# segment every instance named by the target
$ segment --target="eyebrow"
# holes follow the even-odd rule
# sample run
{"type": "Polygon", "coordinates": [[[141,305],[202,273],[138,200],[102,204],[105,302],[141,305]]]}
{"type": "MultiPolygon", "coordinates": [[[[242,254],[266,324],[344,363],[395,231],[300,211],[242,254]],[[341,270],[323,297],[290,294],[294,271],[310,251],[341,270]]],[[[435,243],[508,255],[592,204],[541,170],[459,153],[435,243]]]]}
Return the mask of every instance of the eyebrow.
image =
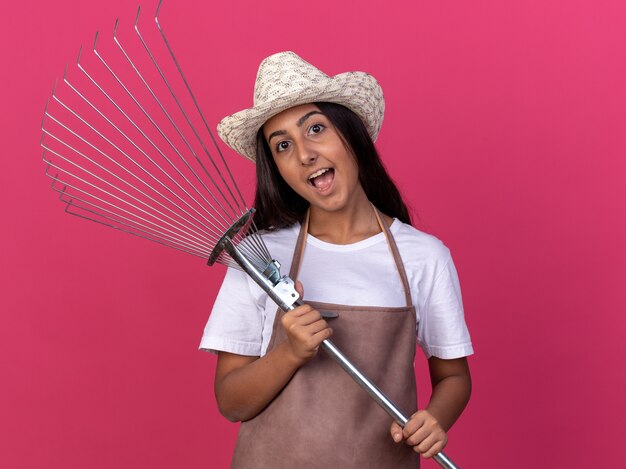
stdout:
{"type": "Polygon", "coordinates": [[[301,127],[307,119],[313,115],[318,114],[322,114],[322,112],[315,110],[316,111],[312,111],[306,114],[299,119],[296,124],[299,127],[301,127]]]}
{"type": "Polygon", "coordinates": [[[287,132],[283,130],[277,130],[279,131],[272,132],[268,137],[267,142],[269,143],[273,137],[274,137],[287,134],[287,132]]]}
{"type": "MultiPolygon", "coordinates": [[[[324,114],[320,111],[316,110],[309,112],[300,118],[296,123],[297,127],[300,127],[313,115],[319,114],[322,115],[324,114]]],[[[268,136],[268,137],[267,141],[270,142],[272,138],[278,136],[282,135],[286,135],[288,133],[284,130],[278,130],[273,132],[268,136]]]]}

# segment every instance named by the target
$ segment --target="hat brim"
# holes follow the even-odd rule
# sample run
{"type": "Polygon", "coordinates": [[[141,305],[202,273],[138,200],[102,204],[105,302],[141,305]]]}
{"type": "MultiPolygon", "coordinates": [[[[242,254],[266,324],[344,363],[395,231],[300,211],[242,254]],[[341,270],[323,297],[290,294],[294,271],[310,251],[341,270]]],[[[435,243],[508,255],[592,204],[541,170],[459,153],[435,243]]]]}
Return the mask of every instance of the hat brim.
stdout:
{"type": "Polygon", "coordinates": [[[220,137],[228,146],[246,158],[254,162],[256,158],[256,139],[258,131],[267,120],[285,110],[300,105],[315,102],[330,102],[342,105],[350,109],[360,117],[373,141],[375,141],[381,128],[384,112],[384,99],[381,87],[375,78],[364,72],[346,72],[313,84],[305,89],[289,94],[283,95],[256,107],[240,111],[223,119],[217,126],[217,130],[220,137]]]}

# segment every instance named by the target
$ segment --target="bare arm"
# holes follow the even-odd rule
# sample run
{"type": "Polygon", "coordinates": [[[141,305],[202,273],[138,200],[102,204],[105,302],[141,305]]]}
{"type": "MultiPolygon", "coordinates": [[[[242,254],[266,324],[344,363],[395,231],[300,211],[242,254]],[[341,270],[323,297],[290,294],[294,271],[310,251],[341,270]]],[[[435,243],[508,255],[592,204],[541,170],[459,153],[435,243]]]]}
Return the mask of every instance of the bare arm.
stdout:
{"type": "Polygon", "coordinates": [[[223,352],[219,353],[214,385],[216,399],[221,413],[231,421],[243,421],[251,419],[263,410],[285,386],[299,367],[315,356],[322,341],[330,337],[332,331],[321,317],[320,313],[308,305],[303,305],[285,314],[282,319],[282,325],[285,329],[288,340],[278,346],[262,357],[249,357],[223,352]]]}
{"type": "Polygon", "coordinates": [[[219,353],[214,385],[215,394],[220,412],[228,419],[232,421],[245,421],[257,415],[282,389],[288,382],[299,366],[281,346],[262,357],[254,357],[244,356],[223,352],[219,353]]]}
{"type": "Polygon", "coordinates": [[[402,429],[395,421],[391,427],[391,434],[395,442],[405,441],[426,458],[432,457],[443,449],[448,441],[446,433],[461,414],[469,399],[471,392],[471,378],[466,358],[447,360],[431,357],[429,361],[429,370],[433,388],[430,401],[426,409],[419,411],[412,415],[408,423],[402,429]]]}
{"type": "Polygon", "coordinates": [[[449,430],[461,414],[468,402],[471,394],[471,377],[466,357],[450,360],[445,360],[434,357],[429,358],[429,369],[433,391],[427,409],[437,420],[439,424],[445,431],[449,430]]]}

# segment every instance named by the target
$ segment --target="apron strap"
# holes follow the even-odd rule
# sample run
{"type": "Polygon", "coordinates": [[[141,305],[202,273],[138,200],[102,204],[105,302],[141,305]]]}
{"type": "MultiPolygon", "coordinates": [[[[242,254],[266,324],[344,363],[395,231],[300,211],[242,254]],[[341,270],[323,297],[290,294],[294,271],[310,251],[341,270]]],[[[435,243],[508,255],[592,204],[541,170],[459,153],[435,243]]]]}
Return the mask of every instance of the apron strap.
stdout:
{"type": "MultiPolygon", "coordinates": [[[[380,215],[378,209],[372,205],[373,210],[379,224],[385,236],[388,245],[391,252],[402,283],[407,307],[412,307],[412,302],[409,284],[405,269],[395,241],[386,224],[380,215]]],[[[308,230],[310,214],[310,210],[307,210],[305,217],[302,223],[301,227],[294,250],[289,276],[295,281],[302,261],[308,230]]]]}
{"type": "Polygon", "coordinates": [[[306,238],[308,231],[309,222],[310,214],[310,209],[307,209],[305,216],[300,229],[293,255],[290,270],[289,276],[292,280],[296,281],[299,270],[301,263],[304,251],[304,247],[306,243],[306,238]]]}
{"type": "Polygon", "coordinates": [[[405,295],[406,305],[411,308],[412,305],[412,301],[409,284],[404,265],[398,250],[396,242],[387,225],[380,215],[378,209],[372,205],[375,214],[379,224],[382,229],[387,241],[387,243],[391,252],[402,283],[405,295]]]}

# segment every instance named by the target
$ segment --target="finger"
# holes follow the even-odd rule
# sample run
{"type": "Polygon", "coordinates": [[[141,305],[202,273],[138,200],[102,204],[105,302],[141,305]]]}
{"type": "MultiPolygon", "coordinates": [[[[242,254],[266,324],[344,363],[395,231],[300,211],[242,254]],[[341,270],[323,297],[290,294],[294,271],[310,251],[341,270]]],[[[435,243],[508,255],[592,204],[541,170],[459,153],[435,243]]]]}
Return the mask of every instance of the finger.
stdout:
{"type": "Polygon", "coordinates": [[[411,446],[415,446],[419,445],[426,440],[427,437],[432,433],[429,429],[424,426],[419,427],[414,433],[407,437],[406,438],[406,443],[411,446]]]}
{"type": "Polygon", "coordinates": [[[424,458],[429,458],[433,456],[442,450],[445,446],[447,439],[443,434],[443,440],[441,435],[431,434],[418,445],[414,448],[417,452],[421,453],[424,458]]]}
{"type": "Polygon", "coordinates": [[[320,345],[323,341],[327,339],[331,336],[333,332],[331,328],[324,328],[324,329],[312,335],[312,339],[316,345],[316,347],[320,345]]]}
{"type": "Polygon", "coordinates": [[[315,310],[310,305],[304,304],[302,305],[297,307],[290,311],[286,312],[284,316],[283,316],[286,320],[295,319],[305,315],[310,312],[315,310]]]}
{"type": "Polygon", "coordinates": [[[322,323],[326,328],[326,322],[322,318],[321,314],[316,310],[312,309],[307,311],[295,318],[295,323],[300,326],[308,326],[318,322],[322,323]]]}
{"type": "Polygon", "coordinates": [[[328,338],[332,335],[332,329],[328,327],[325,321],[319,321],[312,324],[304,326],[299,324],[295,324],[288,328],[286,330],[289,336],[295,339],[307,344],[308,348],[317,348],[322,341],[328,338]]]}
{"type": "Polygon", "coordinates": [[[390,428],[390,432],[391,436],[394,441],[394,442],[398,443],[403,440],[401,439],[403,438],[402,433],[402,428],[399,424],[394,421],[391,425],[390,428]]]}
{"type": "Polygon", "coordinates": [[[424,453],[422,453],[422,457],[426,458],[427,459],[432,457],[439,453],[444,449],[445,445],[441,442],[437,442],[436,444],[431,447],[431,449],[424,453]]]}
{"type": "Polygon", "coordinates": [[[306,343],[309,349],[317,348],[321,342],[332,335],[332,330],[329,329],[326,321],[322,319],[317,311],[312,311],[296,318],[288,317],[283,317],[283,326],[289,337],[297,340],[302,343],[306,343]]]}
{"type": "Polygon", "coordinates": [[[322,320],[317,320],[310,323],[302,327],[304,327],[306,331],[306,332],[312,335],[316,334],[324,330],[330,328],[325,320],[321,319],[322,320]]]}
{"type": "Polygon", "coordinates": [[[281,319],[281,323],[283,327],[286,331],[291,331],[293,332],[305,327],[313,321],[306,319],[306,315],[310,312],[310,307],[306,306],[303,306],[286,313],[281,319]]]}
{"type": "Polygon", "coordinates": [[[419,411],[414,413],[409,420],[405,425],[403,429],[403,436],[406,440],[413,435],[421,428],[422,428],[425,422],[425,415],[419,411]]]}
{"type": "Polygon", "coordinates": [[[295,283],[295,287],[296,291],[301,299],[304,297],[304,290],[303,285],[301,281],[297,280],[295,283]]]}
{"type": "Polygon", "coordinates": [[[408,443],[413,446],[416,451],[420,453],[423,453],[429,450],[432,445],[437,441],[436,437],[431,433],[427,434],[417,434],[407,440],[407,444],[408,443]]]}

